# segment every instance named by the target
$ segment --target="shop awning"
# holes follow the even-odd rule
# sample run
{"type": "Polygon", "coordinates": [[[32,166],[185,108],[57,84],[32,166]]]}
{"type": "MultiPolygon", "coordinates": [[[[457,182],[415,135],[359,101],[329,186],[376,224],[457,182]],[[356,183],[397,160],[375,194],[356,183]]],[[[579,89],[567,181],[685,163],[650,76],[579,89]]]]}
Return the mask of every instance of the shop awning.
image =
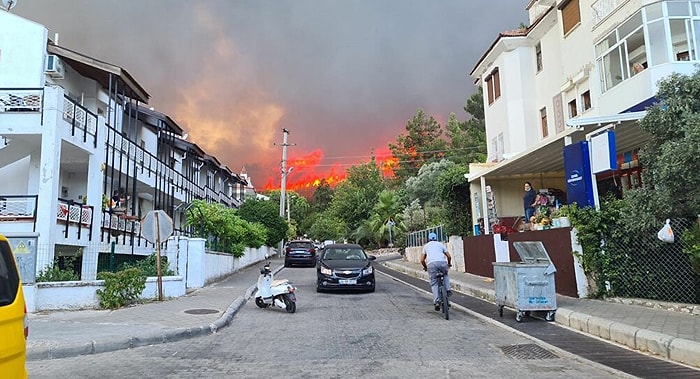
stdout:
{"type": "Polygon", "coordinates": [[[640,111],[604,116],[585,118],[577,118],[566,120],[567,127],[565,131],[530,148],[506,160],[496,163],[491,167],[476,173],[471,173],[467,176],[470,183],[479,180],[483,177],[490,179],[528,177],[550,173],[563,173],[564,169],[563,154],[562,150],[566,143],[575,143],[585,139],[586,135],[593,132],[599,128],[606,129],[612,124],[615,131],[617,148],[618,153],[628,151],[641,146],[649,138],[648,134],[639,128],[637,121],[646,115],[646,111],[640,111]]]}

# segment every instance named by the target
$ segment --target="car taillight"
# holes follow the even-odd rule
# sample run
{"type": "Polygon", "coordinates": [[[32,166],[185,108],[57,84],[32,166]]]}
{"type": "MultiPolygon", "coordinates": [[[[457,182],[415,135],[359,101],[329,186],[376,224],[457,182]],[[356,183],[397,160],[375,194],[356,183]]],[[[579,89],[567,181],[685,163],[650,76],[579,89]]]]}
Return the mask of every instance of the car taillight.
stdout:
{"type": "Polygon", "coordinates": [[[28,337],[29,331],[28,322],[26,304],[24,307],[24,334],[26,340],[28,337]]]}

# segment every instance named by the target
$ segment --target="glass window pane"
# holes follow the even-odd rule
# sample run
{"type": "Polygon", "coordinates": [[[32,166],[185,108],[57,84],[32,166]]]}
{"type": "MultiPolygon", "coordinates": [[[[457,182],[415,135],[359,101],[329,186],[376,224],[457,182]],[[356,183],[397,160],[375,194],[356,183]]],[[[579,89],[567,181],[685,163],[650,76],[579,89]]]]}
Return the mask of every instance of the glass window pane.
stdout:
{"type": "Polygon", "coordinates": [[[674,60],[680,61],[685,60],[689,60],[689,48],[686,27],[686,20],[682,19],[673,19],[669,20],[671,33],[671,37],[673,42],[673,56],[674,60]]]}
{"type": "Polygon", "coordinates": [[[644,9],[646,13],[646,18],[647,22],[649,22],[660,18],[663,16],[662,9],[662,3],[654,3],[644,8],[644,9]]]}
{"type": "Polygon", "coordinates": [[[698,2],[693,2],[692,1],[691,6],[693,10],[692,14],[695,16],[699,16],[700,14],[700,3],[698,2]]]}
{"type": "Polygon", "coordinates": [[[696,60],[700,60],[700,56],[698,54],[698,43],[700,43],[700,21],[696,20],[694,22],[693,20],[694,32],[694,37],[692,42],[691,40],[691,59],[696,60]]]}
{"type": "Polygon", "coordinates": [[[620,83],[625,77],[624,68],[621,62],[621,47],[618,47],[605,56],[603,58],[604,66],[606,71],[605,74],[605,88],[609,89],[620,83]]]}
{"type": "Polygon", "coordinates": [[[646,50],[643,31],[641,28],[627,38],[626,41],[629,62],[630,66],[635,63],[639,63],[643,65],[647,63],[646,50]]]}
{"type": "Polygon", "coordinates": [[[595,49],[596,51],[596,57],[600,57],[601,56],[611,47],[615,45],[617,41],[616,32],[614,31],[607,36],[607,37],[597,44],[595,49]]]}
{"type": "Polygon", "coordinates": [[[627,21],[618,28],[620,39],[624,38],[642,25],[642,21],[641,12],[638,12],[627,21]]]}
{"type": "Polygon", "coordinates": [[[668,13],[670,17],[677,16],[689,16],[689,6],[688,8],[689,3],[687,1],[679,2],[673,2],[669,1],[667,4],[668,13]]]}
{"type": "Polygon", "coordinates": [[[650,52],[650,65],[653,66],[669,62],[668,51],[668,43],[663,21],[658,21],[648,24],[648,30],[649,42],[648,44],[650,52]]]}

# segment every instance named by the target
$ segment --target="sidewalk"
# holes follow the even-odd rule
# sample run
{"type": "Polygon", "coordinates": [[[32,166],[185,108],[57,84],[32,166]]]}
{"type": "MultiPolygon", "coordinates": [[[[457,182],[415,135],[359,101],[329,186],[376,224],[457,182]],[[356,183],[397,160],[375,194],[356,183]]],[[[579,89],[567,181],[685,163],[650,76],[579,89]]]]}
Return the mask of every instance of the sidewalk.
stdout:
{"type": "MultiPolygon", "coordinates": [[[[641,351],[649,352],[667,359],[700,368],[700,305],[695,305],[694,314],[646,306],[590,299],[580,299],[557,295],[557,309],[554,322],[570,328],[641,351]]],[[[495,293],[493,279],[452,270],[449,275],[453,289],[471,296],[485,299],[495,304],[495,293]]],[[[427,275],[419,264],[398,259],[382,262],[388,268],[427,280],[427,275]]],[[[679,305],[669,304],[668,308],[683,308],[679,305]]]]}
{"type": "MultiPolygon", "coordinates": [[[[213,284],[193,291],[182,297],[132,306],[114,310],[90,310],[45,312],[28,315],[29,337],[27,341],[27,360],[49,359],[104,352],[140,346],[169,342],[214,333],[219,329],[229,324],[235,314],[253,294],[263,261],[239,271],[213,284]]],[[[282,269],[281,258],[271,258],[272,268],[282,269]]]]}

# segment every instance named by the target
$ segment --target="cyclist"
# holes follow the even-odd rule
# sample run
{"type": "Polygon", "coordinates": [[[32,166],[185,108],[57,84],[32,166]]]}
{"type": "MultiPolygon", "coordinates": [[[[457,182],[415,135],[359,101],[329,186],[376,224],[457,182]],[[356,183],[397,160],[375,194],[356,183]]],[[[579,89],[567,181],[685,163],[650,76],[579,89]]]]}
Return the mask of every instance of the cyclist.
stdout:
{"type": "Polygon", "coordinates": [[[433,294],[435,310],[440,311],[437,274],[441,272],[444,276],[444,284],[448,292],[448,296],[452,295],[448,273],[448,268],[451,267],[451,256],[444,244],[438,241],[436,233],[431,232],[429,235],[429,242],[424,245],[420,260],[424,270],[427,270],[430,278],[430,283],[433,294]]]}

